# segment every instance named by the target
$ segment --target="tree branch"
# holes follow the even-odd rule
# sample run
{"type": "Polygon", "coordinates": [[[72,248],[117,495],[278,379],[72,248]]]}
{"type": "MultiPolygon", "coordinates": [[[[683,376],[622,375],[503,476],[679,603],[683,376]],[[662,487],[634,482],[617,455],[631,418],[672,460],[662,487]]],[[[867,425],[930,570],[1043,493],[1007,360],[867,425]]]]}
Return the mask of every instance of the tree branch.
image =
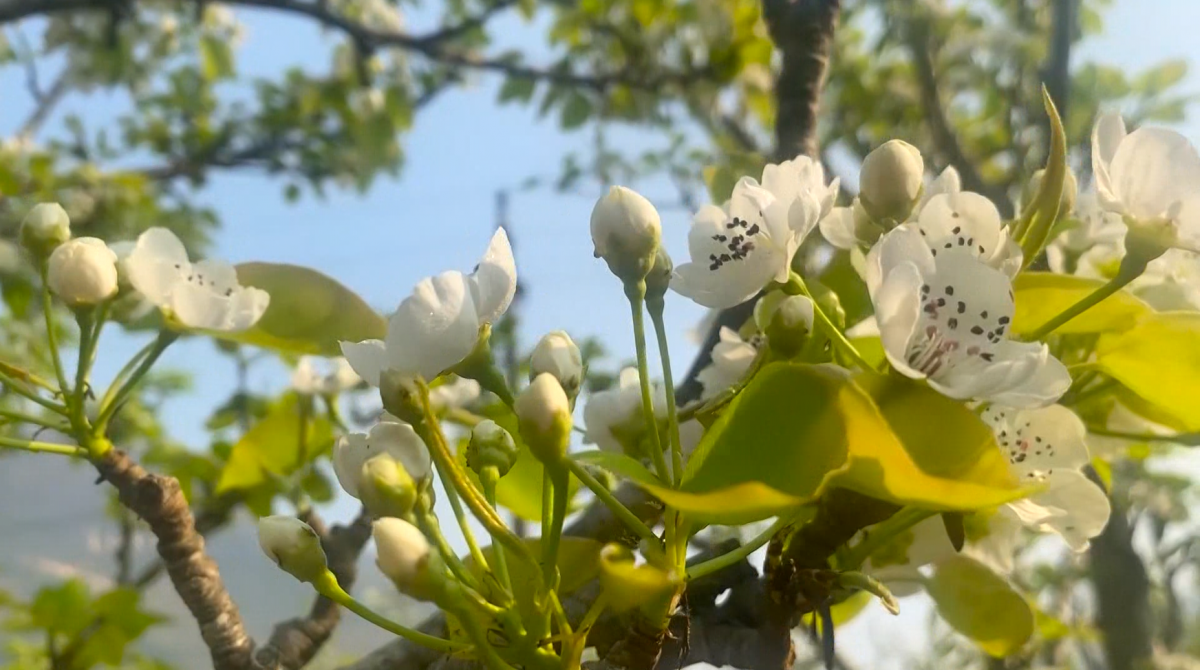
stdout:
{"type": "MultiPolygon", "coordinates": [[[[1076,15],[1076,0],[1053,0],[1052,12],[1051,36],[1047,60],[1043,74],[1044,83],[1058,111],[1060,117],[1064,119],[1068,118],[1069,97],[1071,80],[1070,71],[1070,56],[1072,43],[1075,37],[1076,15]]],[[[1049,138],[1050,134],[1049,118],[1046,118],[1044,125],[1044,137],[1049,138]]]]}
{"type": "Polygon", "coordinates": [[[820,93],[823,87],[840,7],[840,0],[763,0],[763,12],[769,33],[782,57],[782,65],[776,84],[776,139],[775,156],[777,160],[789,160],[799,155],[818,156],[816,127],[820,93]]]}
{"type": "Polygon", "coordinates": [[[118,492],[120,501],[147,523],[158,540],[157,550],[176,590],[200,627],[201,635],[210,651],[214,667],[218,670],[238,670],[248,666],[253,643],[247,634],[237,608],[225,589],[216,564],[204,551],[204,540],[197,532],[191,511],[176,479],[148,473],[121,450],[113,449],[94,462],[102,481],[108,481],[118,492]]]}
{"type": "Polygon", "coordinates": [[[1090,575],[1096,595],[1098,609],[1096,623],[1102,633],[1108,670],[1135,670],[1149,666],[1152,653],[1152,614],[1149,602],[1150,584],[1145,567],[1132,545],[1133,532],[1125,515],[1126,511],[1114,500],[1108,525],[1100,535],[1092,540],[1089,552],[1091,567],[1090,575]]]}

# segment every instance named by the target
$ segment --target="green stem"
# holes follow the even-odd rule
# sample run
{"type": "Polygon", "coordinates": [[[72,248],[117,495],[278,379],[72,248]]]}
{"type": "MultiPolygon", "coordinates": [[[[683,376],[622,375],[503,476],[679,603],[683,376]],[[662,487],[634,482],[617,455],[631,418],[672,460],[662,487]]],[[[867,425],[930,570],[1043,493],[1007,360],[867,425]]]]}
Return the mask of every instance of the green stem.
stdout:
{"type": "Polygon", "coordinates": [[[569,469],[584,485],[588,487],[599,500],[628,528],[642,538],[653,543],[658,543],[659,539],[652,530],[613,495],[610,490],[594,477],[578,462],[568,458],[566,462],[569,469]]]}
{"type": "Polygon", "coordinates": [[[725,554],[695,565],[687,570],[687,578],[692,581],[735,564],[746,558],[755,551],[765,545],[777,533],[791,522],[791,515],[778,517],[774,523],[767,529],[748,542],[725,554]]]}
{"type": "Polygon", "coordinates": [[[70,427],[61,423],[54,423],[46,419],[18,411],[0,408],[0,417],[4,417],[15,420],[57,430],[61,432],[66,432],[70,430],[70,427]]]}
{"type": "MultiPolygon", "coordinates": [[[[151,347],[134,370],[114,392],[111,387],[105,396],[107,403],[101,405],[96,422],[96,432],[102,435],[108,423],[140,382],[170,345],[178,339],[179,333],[168,330],[162,330],[151,347]]],[[[118,382],[114,381],[114,388],[118,382]]]]}
{"type": "Polygon", "coordinates": [[[75,403],[83,403],[86,393],[87,377],[91,366],[94,330],[93,325],[93,318],[95,314],[92,310],[80,310],[75,313],[80,332],[80,336],[77,365],[74,390],[75,403]]]}
{"type": "Polygon", "coordinates": [[[644,319],[644,298],[646,289],[644,280],[634,284],[626,284],[626,293],[631,306],[643,413],[649,434],[651,457],[658,475],[663,482],[672,482],[664,456],[653,405],[649,374],[644,319]]]}
{"type": "Polygon", "coordinates": [[[6,388],[39,405],[51,411],[65,416],[67,412],[65,405],[40,397],[36,391],[27,387],[24,382],[14,378],[7,374],[0,372],[0,383],[4,384],[6,388]]]}
{"type": "Polygon", "coordinates": [[[8,448],[37,453],[47,453],[79,457],[88,457],[88,450],[79,446],[30,441],[4,437],[0,437],[0,448],[8,448]]]}
{"type": "MultiPolygon", "coordinates": [[[[459,497],[452,486],[446,485],[444,489],[448,500],[463,536],[468,546],[469,553],[482,573],[489,571],[489,566],[484,556],[471,528],[469,519],[466,514],[459,497]]],[[[440,464],[437,469],[444,482],[448,480],[440,464]]]]}
{"type": "Polygon", "coordinates": [[[42,307],[45,321],[47,342],[53,366],[59,386],[60,392],[65,396],[69,389],[61,358],[53,316],[53,308],[51,295],[48,282],[48,274],[46,262],[42,262],[39,267],[42,283],[42,307]]]}
{"type": "MultiPolygon", "coordinates": [[[[511,597],[513,592],[511,577],[507,564],[506,551],[503,546],[497,545],[493,547],[493,558],[495,565],[495,572],[500,583],[506,594],[511,597]]],[[[484,496],[489,505],[496,509],[497,503],[496,489],[500,478],[497,468],[493,466],[484,467],[480,475],[484,496]]]]}
{"type": "Polygon", "coordinates": [[[553,589],[557,588],[558,580],[557,558],[569,500],[569,470],[560,466],[553,467],[546,466],[544,470],[546,479],[551,484],[553,500],[548,531],[544,530],[544,540],[542,544],[542,568],[546,583],[553,589]]]}
{"type": "MultiPolygon", "coordinates": [[[[795,282],[800,294],[806,296],[812,301],[815,316],[831,339],[863,370],[876,370],[875,366],[865,359],[857,349],[846,337],[842,331],[838,328],[824,311],[819,303],[812,295],[800,275],[792,272],[791,281],[795,282]]],[[[790,283],[783,289],[792,295],[790,283]]]]}
{"type": "Polygon", "coordinates": [[[1115,293],[1133,281],[1141,273],[1123,272],[1118,272],[1117,276],[1056,316],[1023,338],[1028,341],[1039,340],[1115,293]]]}
{"type": "Polygon", "coordinates": [[[440,529],[440,524],[437,518],[427,506],[423,506],[416,512],[416,520],[423,533],[432,540],[452,574],[463,584],[472,588],[478,587],[478,582],[470,573],[457,554],[449,544],[440,529]]]}
{"type": "Polygon", "coordinates": [[[874,527],[862,542],[848,550],[844,558],[842,568],[850,570],[857,570],[865,560],[900,534],[926,519],[935,516],[939,512],[911,507],[904,507],[894,515],[874,527]]]}
{"type": "Polygon", "coordinates": [[[672,456],[672,467],[673,481],[676,488],[680,487],[683,470],[683,459],[676,399],[664,317],[665,305],[663,299],[647,300],[647,305],[656,336],[663,373],[667,405],[669,437],[672,456]]]}
{"type": "Polygon", "coordinates": [[[115,377],[100,402],[100,407],[105,407],[112,403],[113,398],[122,386],[124,381],[143,360],[152,351],[158,346],[157,338],[148,343],[131,357],[115,377]]]}
{"type": "Polygon", "coordinates": [[[480,656],[485,665],[492,670],[516,670],[502,658],[498,654],[488,641],[486,632],[470,612],[459,612],[457,617],[464,630],[472,640],[475,650],[480,656]]]}
{"type": "Polygon", "coordinates": [[[838,581],[841,586],[871,593],[877,597],[891,614],[898,615],[900,610],[899,605],[891,591],[880,581],[869,575],[855,571],[847,571],[838,574],[838,581]]]}
{"type": "Polygon", "coordinates": [[[461,643],[429,635],[394,622],[368,608],[342,589],[333,574],[327,571],[324,576],[313,584],[318,593],[349,610],[370,623],[410,641],[436,651],[447,654],[463,651],[469,648],[461,643]]]}

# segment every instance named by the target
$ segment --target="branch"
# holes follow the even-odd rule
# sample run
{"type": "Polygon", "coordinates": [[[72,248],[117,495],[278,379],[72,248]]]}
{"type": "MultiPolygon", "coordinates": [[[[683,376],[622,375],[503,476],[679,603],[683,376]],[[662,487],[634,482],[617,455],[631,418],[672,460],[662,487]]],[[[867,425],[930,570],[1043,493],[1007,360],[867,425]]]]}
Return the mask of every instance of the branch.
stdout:
{"type": "MultiPolygon", "coordinates": [[[[1058,111],[1060,117],[1064,119],[1068,118],[1068,110],[1071,79],[1070,72],[1070,57],[1072,43],[1075,35],[1076,17],[1076,0],[1053,0],[1052,11],[1052,22],[1048,57],[1043,74],[1044,83],[1058,111]]],[[[1049,118],[1046,116],[1044,124],[1044,138],[1050,138],[1049,118]]]]}
{"type": "Polygon", "coordinates": [[[775,156],[777,160],[789,160],[801,154],[817,158],[817,138],[816,129],[819,98],[824,82],[840,7],[840,0],[763,0],[763,14],[771,37],[782,57],[782,65],[776,84],[776,139],[775,156]]]}
{"type": "Polygon", "coordinates": [[[946,115],[942,101],[931,51],[930,27],[926,19],[916,18],[908,23],[907,42],[916,71],[920,92],[920,100],[935,148],[941,155],[945,163],[953,167],[959,172],[964,189],[984,195],[994,202],[1004,217],[1012,217],[1012,204],[1006,191],[1002,188],[985,182],[971,159],[966,155],[953,128],[946,115]]]}
{"type": "Polygon", "coordinates": [[[1098,609],[1096,623],[1102,634],[1108,670],[1134,670],[1149,666],[1152,653],[1152,614],[1149,602],[1150,586],[1146,569],[1132,545],[1133,531],[1125,515],[1125,510],[1114,500],[1108,525],[1100,535],[1092,540],[1089,552],[1091,567],[1090,575],[1096,595],[1098,609]]]}
{"type": "Polygon", "coordinates": [[[204,540],[196,531],[192,513],[176,479],[148,473],[121,450],[113,449],[93,463],[103,479],[116,488],[121,502],[147,523],[158,540],[157,550],[176,590],[200,627],[201,635],[209,649],[215,670],[248,668],[253,643],[247,634],[236,606],[226,591],[215,563],[204,551],[204,540]]]}
{"type": "MultiPolygon", "coordinates": [[[[276,626],[267,644],[254,654],[255,665],[264,668],[282,668],[288,670],[298,670],[306,665],[329,639],[340,620],[340,607],[324,597],[318,597],[306,617],[291,619],[276,626]]],[[[315,529],[321,537],[330,570],[334,573],[342,587],[348,591],[357,577],[357,560],[371,533],[371,518],[365,507],[349,526],[339,525],[326,532],[319,518],[311,513],[301,518],[315,529]]]]}

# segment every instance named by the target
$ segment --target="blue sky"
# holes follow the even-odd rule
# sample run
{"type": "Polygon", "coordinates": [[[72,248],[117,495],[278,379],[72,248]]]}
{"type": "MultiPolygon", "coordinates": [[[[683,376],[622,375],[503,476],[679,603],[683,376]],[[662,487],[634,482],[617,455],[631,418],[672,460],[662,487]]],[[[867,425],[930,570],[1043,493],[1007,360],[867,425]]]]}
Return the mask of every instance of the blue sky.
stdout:
{"type": "MultiPolygon", "coordinates": [[[[331,191],[327,201],[306,197],[293,206],[283,202],[279,184],[252,172],[217,174],[199,198],[217,209],[225,225],[217,236],[213,254],[231,261],[264,260],[302,264],[317,268],[341,280],[382,311],[391,310],[420,278],[447,269],[469,270],[485,247],[493,225],[494,192],[515,186],[528,176],[554,174],[564,153],[587,148],[587,133],[566,134],[524,107],[495,107],[496,79],[483,77],[466,89],[444,95],[419,114],[413,131],[404,138],[406,165],[399,181],[380,180],[366,197],[331,191]]],[[[536,190],[513,194],[509,213],[519,272],[527,291],[523,309],[523,338],[527,344],[548,330],[562,328],[577,336],[600,336],[619,361],[631,358],[633,349],[626,305],[618,283],[592,255],[587,223],[592,203],[591,197],[536,190]]],[[[1107,34],[1086,44],[1078,55],[1136,71],[1166,58],[1185,57],[1200,63],[1194,27],[1200,24],[1200,3],[1184,0],[1117,0],[1107,15],[1107,34]]],[[[239,8],[237,14],[248,26],[239,64],[243,75],[270,74],[294,63],[324,69],[323,53],[333,43],[303,22],[239,8]]],[[[233,366],[202,339],[178,344],[164,359],[166,364],[197,372],[195,394],[171,404],[166,415],[171,432],[186,443],[205,445],[204,419],[234,381],[233,366]]],[[[906,608],[904,627],[873,613],[855,624],[867,646],[892,649],[898,667],[904,667],[903,651],[922,647],[923,608],[906,608]]],[[[685,371],[695,349],[685,333],[701,319],[704,310],[678,297],[667,302],[676,370],[685,371]]],[[[20,71],[0,70],[0,137],[11,132],[29,110],[20,71]]],[[[110,376],[143,341],[108,333],[97,368],[101,381],[110,376]]],[[[664,241],[677,261],[686,258],[687,216],[671,208],[663,211],[664,241]]],[[[85,111],[93,119],[116,113],[120,103],[104,95],[69,101],[64,110],[85,111]]],[[[258,390],[281,389],[288,380],[281,366],[263,366],[250,379],[258,390]]],[[[532,34],[514,20],[497,23],[508,42],[528,44],[532,34]]],[[[650,198],[673,203],[669,185],[648,183],[643,189],[650,198]]],[[[651,136],[623,132],[618,144],[633,151],[651,136]]],[[[1200,127],[1192,119],[1181,128],[1192,138],[1200,138],[1200,127]]],[[[1185,85],[1194,92],[1200,80],[1194,73],[1185,85]]]]}

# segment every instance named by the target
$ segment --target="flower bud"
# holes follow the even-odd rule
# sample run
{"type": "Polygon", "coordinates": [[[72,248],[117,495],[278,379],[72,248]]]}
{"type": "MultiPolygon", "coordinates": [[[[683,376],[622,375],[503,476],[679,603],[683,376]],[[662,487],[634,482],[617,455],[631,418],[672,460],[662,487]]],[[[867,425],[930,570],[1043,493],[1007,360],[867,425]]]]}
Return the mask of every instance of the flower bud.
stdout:
{"type": "Polygon", "coordinates": [[[381,454],[366,461],[362,466],[358,487],[358,493],[367,509],[376,517],[403,517],[408,515],[415,505],[418,495],[418,485],[404,466],[388,454],[381,454]]]}
{"type": "MultiPolygon", "coordinates": [[[[350,495],[369,503],[367,496],[381,494],[378,490],[368,491],[368,475],[375,480],[370,482],[370,487],[389,486],[415,482],[419,484],[431,477],[431,460],[425,444],[410,425],[396,421],[381,421],[371,428],[368,434],[352,433],[339,438],[333,449],[332,458],[335,474],[341,486],[350,495]],[[365,466],[371,461],[385,455],[398,468],[404,471],[404,477],[388,472],[384,463],[377,463],[369,469],[365,466]]],[[[400,493],[392,492],[383,494],[392,499],[400,493]]],[[[380,513],[384,511],[371,508],[373,512],[380,513]]]]}
{"type": "Polygon", "coordinates": [[[534,380],[539,374],[548,373],[556,378],[569,398],[576,398],[581,388],[584,371],[580,350],[566,332],[558,330],[547,334],[539,341],[532,354],[530,362],[530,381],[534,380]]]}
{"type": "Polygon", "coordinates": [[[379,387],[381,400],[384,410],[403,421],[411,424],[418,423],[424,420],[424,413],[421,406],[420,390],[415,378],[411,375],[404,374],[395,370],[387,369],[380,373],[379,387]]]}
{"type": "Polygon", "coordinates": [[[647,199],[633,190],[620,186],[613,186],[608,193],[598,200],[591,215],[590,226],[596,257],[604,259],[612,272],[626,284],[635,283],[645,279],[654,264],[661,237],[661,226],[659,214],[647,199]]]}
{"type": "Polygon", "coordinates": [[[281,568],[303,582],[314,582],[324,575],[327,570],[326,557],[317,534],[309,525],[293,517],[278,515],[261,518],[258,523],[258,534],[260,546],[266,554],[270,558],[281,568]]]}
{"type": "Polygon", "coordinates": [[[21,244],[34,255],[39,258],[45,258],[58,246],[71,238],[69,215],[59,203],[41,203],[31,209],[22,222],[19,233],[21,244]]]}
{"type": "Polygon", "coordinates": [[[466,461],[469,468],[480,475],[486,467],[495,467],[500,477],[508,473],[517,459],[518,450],[511,434],[492,420],[483,420],[473,428],[466,452],[466,461]]]}
{"type": "Polygon", "coordinates": [[[892,139],[870,152],[863,161],[860,176],[860,202],[871,218],[878,222],[890,221],[901,222],[909,218],[922,193],[924,166],[921,154],[915,147],[901,140],[892,139]]]}
{"type": "Polygon", "coordinates": [[[541,373],[518,396],[514,407],[519,423],[520,434],[534,455],[544,464],[558,464],[566,454],[572,425],[570,403],[561,385],[555,377],[548,373],[541,373]]]}
{"type": "MultiPolygon", "coordinates": [[[[1078,192],[1078,182],[1073,170],[1067,165],[1063,186],[1058,217],[1060,218],[1068,217],[1074,210],[1078,192]]],[[[1041,185],[1045,170],[1038,168],[1033,174],[1022,193],[1022,205],[1026,206],[1033,201],[1041,185]]]]}
{"type": "Polygon", "coordinates": [[[673,262],[664,248],[660,246],[657,250],[653,266],[646,278],[646,302],[652,306],[656,301],[661,305],[665,295],[668,290],[673,272],[673,262]]]}
{"type": "Polygon", "coordinates": [[[813,328],[814,314],[813,302],[803,295],[788,296],[777,304],[766,331],[769,346],[783,356],[790,358],[800,353],[813,328]]]}
{"type": "Polygon", "coordinates": [[[431,549],[427,539],[415,526],[401,519],[389,517],[373,522],[373,533],[377,550],[377,565],[381,572],[390,579],[401,592],[419,600],[429,601],[436,598],[441,577],[441,560],[431,549]]]}
{"type": "Polygon", "coordinates": [[[60,245],[51,253],[48,263],[48,280],[50,289],[63,300],[73,306],[95,305],[115,295],[118,289],[117,256],[104,242],[96,238],[85,237],[70,240],[60,245]]]}

